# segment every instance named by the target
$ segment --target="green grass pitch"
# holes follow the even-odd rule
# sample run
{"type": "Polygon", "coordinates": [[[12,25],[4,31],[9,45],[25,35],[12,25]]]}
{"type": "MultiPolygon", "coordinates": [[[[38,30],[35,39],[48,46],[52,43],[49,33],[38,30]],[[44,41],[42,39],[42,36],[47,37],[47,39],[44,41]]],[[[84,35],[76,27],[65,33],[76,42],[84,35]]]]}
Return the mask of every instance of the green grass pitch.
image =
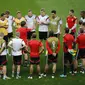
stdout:
{"type": "MultiPolygon", "coordinates": [[[[16,11],[20,10],[20,12],[21,10],[23,17],[26,13],[27,15],[28,9],[32,9],[35,14],[39,15],[40,10],[41,8],[45,8],[46,9],[46,13],[49,15],[50,15],[50,11],[53,9],[55,9],[57,11],[57,15],[61,17],[63,21],[63,24],[62,33],[65,26],[65,21],[67,14],[68,16],[68,12],[70,9],[74,9],[75,10],[75,14],[79,19],[80,17],[80,12],[81,10],[85,10],[85,0],[0,0],[0,13],[4,12],[6,10],[10,10],[12,15],[15,16],[16,16],[16,11]]],[[[28,75],[28,72],[29,68],[25,68],[21,67],[21,74],[22,78],[18,80],[14,79],[16,78],[10,80],[6,80],[6,81],[0,79],[0,85],[69,85],[67,84],[72,85],[82,85],[80,84],[84,85],[85,83],[85,75],[79,74],[78,74],[73,77],[69,74],[70,75],[66,78],[60,78],[59,76],[62,72],[63,71],[62,68],[63,67],[62,62],[62,58],[63,54],[62,50],[61,50],[60,51],[58,61],[56,74],[56,78],[54,79],[52,79],[50,73],[49,76],[46,78],[38,79],[36,75],[34,75],[34,79],[33,80],[29,80],[27,79],[28,75]]],[[[10,56],[8,56],[8,75],[11,76],[12,59],[10,56]]],[[[41,71],[43,72],[44,67],[45,63],[45,57],[43,54],[41,57],[41,71]]],[[[61,41],[61,49],[62,49],[62,34],[60,39],[61,41]]],[[[50,71],[51,73],[51,68],[50,71]]],[[[36,73],[35,70],[34,72],[36,73]]]]}

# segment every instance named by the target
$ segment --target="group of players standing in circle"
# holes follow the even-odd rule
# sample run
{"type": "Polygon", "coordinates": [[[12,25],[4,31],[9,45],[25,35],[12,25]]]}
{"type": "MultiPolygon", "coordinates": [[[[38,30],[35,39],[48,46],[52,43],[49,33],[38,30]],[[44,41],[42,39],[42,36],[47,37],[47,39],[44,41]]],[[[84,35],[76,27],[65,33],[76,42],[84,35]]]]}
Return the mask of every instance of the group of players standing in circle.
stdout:
{"type": "MultiPolygon", "coordinates": [[[[60,38],[62,35],[63,31],[62,23],[62,19],[56,14],[56,10],[52,10],[51,12],[51,16],[48,16],[45,11],[45,9],[41,9],[40,11],[40,15],[38,16],[34,15],[31,10],[28,11],[28,15],[27,15],[24,17],[22,17],[22,15],[20,11],[17,12],[17,17],[15,18],[12,16],[11,16],[9,11],[5,11],[7,12],[1,14],[0,19],[0,63],[1,67],[0,68],[0,73],[1,71],[3,75],[3,79],[9,79],[11,78],[6,75],[7,73],[7,69],[6,65],[7,63],[7,59],[8,55],[11,56],[12,56],[13,63],[12,68],[12,77],[16,76],[15,75],[15,68],[17,67],[16,79],[17,79],[21,78],[20,73],[20,69],[22,62],[22,55],[24,55],[24,66],[26,67],[29,61],[30,74],[29,72],[28,80],[33,78],[33,66],[36,65],[39,78],[45,77],[47,76],[47,72],[50,64],[52,64],[52,78],[55,78],[56,68],[57,61],[58,59],[58,55],[60,48],[60,38]],[[41,60],[40,59],[40,55],[41,53],[44,54],[43,57],[46,57],[46,62],[44,71],[43,75],[41,72],[40,65],[41,60]],[[37,28],[38,28],[39,40],[36,32],[37,28]],[[9,51],[8,47],[9,49],[10,47],[11,51],[9,51]],[[28,56],[28,52],[29,54],[29,59],[28,56]],[[15,32],[13,30],[14,28],[15,32]]],[[[72,8],[69,12],[69,14],[66,19],[66,22],[65,33],[63,37],[63,62],[64,60],[63,64],[64,74],[60,75],[60,77],[67,77],[67,68],[68,60],[71,70],[71,74],[73,75],[78,72],[77,71],[78,59],[81,59],[82,61],[82,65],[81,70],[80,72],[84,74],[85,66],[85,36],[84,32],[85,28],[85,11],[81,11],[81,18],[78,22],[78,18],[74,16],[74,11],[72,8]],[[75,32],[77,27],[79,21],[79,32],[75,32]],[[76,52],[76,44],[78,44],[78,49],[76,54],[76,52]],[[77,38],[76,39],[76,34],[78,34],[77,38]]]]}

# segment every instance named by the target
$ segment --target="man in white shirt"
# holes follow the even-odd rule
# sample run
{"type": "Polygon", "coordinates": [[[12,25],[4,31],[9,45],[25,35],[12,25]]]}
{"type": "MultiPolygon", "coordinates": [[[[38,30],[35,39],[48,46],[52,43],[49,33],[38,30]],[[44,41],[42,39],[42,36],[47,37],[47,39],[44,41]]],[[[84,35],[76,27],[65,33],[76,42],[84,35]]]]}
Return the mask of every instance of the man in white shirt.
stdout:
{"type": "Polygon", "coordinates": [[[0,33],[0,64],[2,67],[3,78],[4,80],[9,79],[11,78],[7,77],[6,73],[7,75],[7,65],[6,67],[7,63],[7,61],[6,54],[7,56],[6,43],[4,39],[3,40],[4,34],[2,33],[0,33]]]}
{"type": "Polygon", "coordinates": [[[39,39],[44,40],[42,39],[46,40],[48,32],[49,19],[49,16],[47,14],[46,16],[45,9],[42,8],[40,11],[40,14],[37,18],[37,22],[39,26],[39,39]]]}
{"type": "Polygon", "coordinates": [[[24,41],[23,40],[19,38],[20,34],[20,33],[17,32],[16,35],[16,37],[11,40],[8,44],[8,45],[12,50],[13,61],[12,72],[12,77],[14,77],[15,67],[16,65],[17,67],[17,74],[16,79],[18,79],[22,77],[18,75],[20,74],[20,69],[22,57],[22,49],[26,46],[24,41]]]}
{"type": "Polygon", "coordinates": [[[7,28],[8,32],[8,38],[12,38],[13,36],[13,31],[12,24],[13,26],[14,17],[10,15],[10,11],[7,10],[5,13],[5,15],[8,21],[8,30],[7,28]]]}
{"type": "Polygon", "coordinates": [[[29,9],[28,13],[29,14],[25,16],[27,27],[28,29],[32,29],[30,30],[32,31],[27,33],[28,39],[30,39],[32,35],[36,30],[36,15],[33,14],[31,9],[30,11],[29,9]]]}
{"type": "Polygon", "coordinates": [[[85,22],[85,11],[81,11],[80,16],[81,14],[81,16],[80,20],[84,22],[85,22]]]}

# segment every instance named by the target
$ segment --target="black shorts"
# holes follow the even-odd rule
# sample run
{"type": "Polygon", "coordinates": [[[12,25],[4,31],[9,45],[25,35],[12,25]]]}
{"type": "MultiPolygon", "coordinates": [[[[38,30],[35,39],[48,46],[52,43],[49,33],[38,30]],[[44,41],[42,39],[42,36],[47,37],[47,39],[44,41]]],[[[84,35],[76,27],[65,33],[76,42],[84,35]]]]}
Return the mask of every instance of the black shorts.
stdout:
{"type": "Polygon", "coordinates": [[[27,39],[31,39],[33,33],[35,33],[35,31],[31,31],[33,32],[27,32],[27,39]]]}
{"type": "Polygon", "coordinates": [[[36,64],[36,65],[40,64],[40,57],[32,58],[34,57],[30,58],[30,64],[36,64]]]}
{"type": "Polygon", "coordinates": [[[6,55],[0,55],[0,65],[6,65],[7,63],[6,55]]]}
{"type": "Polygon", "coordinates": [[[56,56],[50,55],[48,55],[48,64],[55,63],[57,63],[58,53],[56,56]]]}
{"type": "Polygon", "coordinates": [[[79,49],[78,53],[77,54],[77,59],[81,59],[85,58],[85,48],[83,49],[79,49]]]}
{"type": "Polygon", "coordinates": [[[21,65],[22,57],[22,55],[18,55],[20,56],[13,56],[13,64],[16,65],[21,65]]]}
{"type": "Polygon", "coordinates": [[[9,39],[13,37],[13,32],[9,33],[8,32],[8,37],[9,39]]]}
{"type": "Polygon", "coordinates": [[[73,59],[72,55],[68,52],[66,53],[64,53],[64,64],[67,64],[69,60],[70,65],[71,63],[72,65],[73,59]]]}
{"type": "Polygon", "coordinates": [[[48,32],[39,32],[39,39],[42,40],[44,39],[45,41],[47,38],[48,32]]]}
{"type": "Polygon", "coordinates": [[[5,42],[6,41],[7,44],[8,42],[8,35],[7,35],[5,36],[4,37],[5,42]]]}
{"type": "Polygon", "coordinates": [[[59,39],[60,34],[54,34],[54,37],[58,37],[59,39]]]}

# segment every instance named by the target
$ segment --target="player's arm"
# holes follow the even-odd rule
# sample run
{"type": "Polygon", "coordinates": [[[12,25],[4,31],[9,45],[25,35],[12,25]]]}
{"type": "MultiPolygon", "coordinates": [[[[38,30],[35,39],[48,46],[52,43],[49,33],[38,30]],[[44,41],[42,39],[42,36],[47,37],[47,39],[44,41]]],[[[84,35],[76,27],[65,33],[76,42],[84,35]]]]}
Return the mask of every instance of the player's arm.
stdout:
{"type": "Polygon", "coordinates": [[[56,50],[56,55],[60,50],[60,41],[58,41],[57,49],[56,50]]]}
{"type": "Polygon", "coordinates": [[[35,24],[35,29],[37,26],[37,17],[36,15],[34,20],[35,24]]]}
{"type": "Polygon", "coordinates": [[[6,43],[4,42],[1,49],[0,50],[0,54],[3,52],[6,46],[6,43]]]}
{"type": "Polygon", "coordinates": [[[43,44],[42,43],[41,41],[40,44],[40,49],[39,54],[41,54],[43,52],[44,48],[43,44]]]}
{"type": "Polygon", "coordinates": [[[60,28],[59,27],[60,31],[60,35],[62,33],[61,29],[62,31],[62,20],[61,18],[59,22],[60,28]]]}
{"type": "Polygon", "coordinates": [[[43,22],[40,23],[44,25],[49,25],[50,19],[49,21],[49,17],[43,22]]]}
{"type": "Polygon", "coordinates": [[[75,49],[76,42],[74,37],[72,35],[73,39],[73,44],[72,48],[75,49]]]}
{"type": "Polygon", "coordinates": [[[11,41],[9,42],[7,47],[11,48],[14,52],[15,51],[13,47],[13,41],[11,41]]]}
{"type": "Polygon", "coordinates": [[[4,25],[6,26],[1,26],[6,29],[8,28],[8,25],[4,25]]]}
{"type": "Polygon", "coordinates": [[[23,41],[22,40],[22,45],[21,49],[25,48],[26,46],[25,42],[23,41]]]}
{"type": "Polygon", "coordinates": [[[76,28],[77,26],[78,20],[79,19],[75,18],[75,22],[74,26],[70,29],[72,30],[76,28]]]}
{"type": "Polygon", "coordinates": [[[48,41],[46,41],[46,48],[50,54],[54,54],[53,53],[49,45],[48,41]]]}
{"type": "Polygon", "coordinates": [[[3,26],[1,25],[0,24],[0,28],[4,28],[7,29],[8,28],[8,24],[7,24],[3,26]]]}
{"type": "Polygon", "coordinates": [[[11,40],[8,44],[8,47],[12,49],[13,49],[13,45],[12,47],[13,42],[11,40]]]}
{"type": "Polygon", "coordinates": [[[36,17],[37,25],[41,25],[40,18],[38,17],[36,17]]]}
{"type": "Polygon", "coordinates": [[[67,46],[65,37],[64,36],[63,43],[64,46],[67,50],[68,48],[68,46],[67,46]]]}
{"type": "Polygon", "coordinates": [[[67,23],[68,18],[67,16],[66,23],[66,28],[68,28],[68,21],[67,23]]]}
{"type": "Polygon", "coordinates": [[[7,19],[6,26],[5,24],[4,28],[7,29],[9,24],[8,25],[8,21],[7,19]]]}

